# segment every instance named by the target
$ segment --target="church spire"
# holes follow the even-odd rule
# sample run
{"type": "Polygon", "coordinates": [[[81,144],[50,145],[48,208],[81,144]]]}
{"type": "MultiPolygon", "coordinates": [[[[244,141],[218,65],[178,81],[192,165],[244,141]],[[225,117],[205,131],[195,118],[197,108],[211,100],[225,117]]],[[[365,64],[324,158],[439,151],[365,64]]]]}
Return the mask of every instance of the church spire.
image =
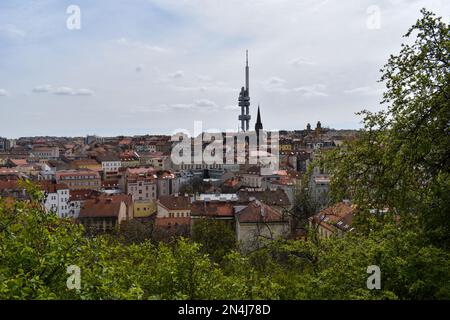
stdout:
{"type": "Polygon", "coordinates": [[[263,126],[261,120],[260,111],[260,107],[258,103],[257,119],[256,123],[255,124],[255,130],[258,135],[259,133],[259,131],[263,129],[263,126]]]}

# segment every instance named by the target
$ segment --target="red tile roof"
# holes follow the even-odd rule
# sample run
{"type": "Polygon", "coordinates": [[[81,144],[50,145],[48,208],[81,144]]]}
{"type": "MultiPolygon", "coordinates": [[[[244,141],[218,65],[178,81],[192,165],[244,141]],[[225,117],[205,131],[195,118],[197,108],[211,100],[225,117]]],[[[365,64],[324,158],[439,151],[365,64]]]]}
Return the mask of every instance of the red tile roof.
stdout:
{"type": "Polygon", "coordinates": [[[20,180],[8,180],[6,181],[0,180],[0,190],[17,190],[19,189],[18,182],[20,180]]]}
{"type": "Polygon", "coordinates": [[[83,201],[88,199],[92,199],[100,195],[101,194],[100,192],[95,190],[86,189],[84,190],[71,190],[70,193],[70,201],[83,201]]]}
{"type": "Polygon", "coordinates": [[[224,217],[234,217],[234,206],[232,203],[216,201],[207,202],[203,201],[195,201],[191,206],[191,216],[195,216],[224,217]]]}
{"type": "Polygon", "coordinates": [[[355,211],[355,207],[349,204],[341,202],[334,205],[323,210],[316,215],[310,218],[310,220],[321,225],[323,227],[331,231],[333,231],[337,228],[345,231],[350,230],[355,211]]]}
{"type": "Polygon", "coordinates": [[[39,185],[43,191],[50,193],[55,193],[59,190],[64,190],[69,189],[67,185],[65,184],[59,183],[61,184],[54,183],[50,181],[41,181],[40,180],[39,185]]]}
{"type": "Polygon", "coordinates": [[[281,189],[275,190],[256,191],[246,190],[239,190],[237,194],[241,202],[249,202],[251,198],[255,198],[269,205],[273,206],[273,205],[286,207],[291,205],[290,201],[285,191],[281,189]]]}
{"type": "Polygon", "coordinates": [[[240,223],[251,223],[262,222],[266,223],[283,222],[287,222],[287,218],[283,216],[283,214],[271,207],[261,203],[258,201],[253,201],[243,210],[239,211],[238,215],[238,219],[240,223]]]}
{"type": "Polygon", "coordinates": [[[110,201],[100,201],[96,199],[92,199],[94,200],[89,200],[85,201],[80,211],[79,218],[87,217],[118,217],[120,210],[121,202],[110,201]]]}
{"type": "Polygon", "coordinates": [[[158,203],[163,206],[169,210],[189,210],[191,205],[190,204],[190,197],[169,195],[170,196],[162,196],[158,199],[158,203]]]}
{"type": "Polygon", "coordinates": [[[27,160],[25,159],[10,159],[8,160],[16,166],[23,166],[28,164],[27,160]]]}

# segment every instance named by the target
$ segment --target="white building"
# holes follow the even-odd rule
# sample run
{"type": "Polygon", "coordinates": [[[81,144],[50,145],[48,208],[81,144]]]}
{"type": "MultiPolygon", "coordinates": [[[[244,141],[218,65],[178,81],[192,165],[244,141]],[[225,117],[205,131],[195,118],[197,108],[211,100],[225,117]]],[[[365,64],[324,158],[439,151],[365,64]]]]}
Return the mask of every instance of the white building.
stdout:
{"type": "Polygon", "coordinates": [[[101,164],[102,168],[102,169],[105,174],[112,173],[117,173],[122,166],[122,164],[119,158],[114,156],[102,156],[97,159],[101,164]]]}
{"type": "Polygon", "coordinates": [[[30,157],[34,157],[43,160],[55,160],[59,159],[60,154],[59,149],[59,147],[55,147],[37,146],[38,147],[33,147],[33,149],[31,152],[30,157]]]}
{"type": "Polygon", "coordinates": [[[64,218],[69,216],[70,207],[69,202],[70,195],[70,191],[66,184],[62,184],[47,183],[43,184],[45,195],[44,205],[47,211],[56,213],[60,218],[64,218]]]}

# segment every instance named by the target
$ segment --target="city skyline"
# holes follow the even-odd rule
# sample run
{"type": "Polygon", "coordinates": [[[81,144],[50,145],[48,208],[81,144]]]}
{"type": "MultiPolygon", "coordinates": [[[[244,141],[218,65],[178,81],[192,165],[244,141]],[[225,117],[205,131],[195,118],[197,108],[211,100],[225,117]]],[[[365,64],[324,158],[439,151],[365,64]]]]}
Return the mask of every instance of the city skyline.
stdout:
{"type": "Polygon", "coordinates": [[[425,6],[447,19],[450,5],[444,1],[378,1],[375,7],[370,1],[348,1],[341,3],[302,1],[247,1],[243,4],[233,1],[212,4],[202,1],[136,1],[104,5],[85,1],[28,1],[21,4],[6,1],[0,4],[0,116],[3,120],[0,136],[15,138],[22,136],[84,136],[91,133],[106,136],[150,134],[170,134],[177,128],[192,128],[195,120],[202,120],[206,129],[236,130],[239,111],[237,98],[243,81],[242,69],[246,48],[251,54],[250,75],[252,88],[250,114],[254,120],[259,103],[265,128],[272,130],[285,130],[301,129],[320,120],[324,126],[339,129],[361,128],[360,119],[354,114],[362,109],[379,110],[383,85],[378,82],[381,68],[391,52],[399,52],[403,31],[418,18],[420,8],[425,6]],[[65,26],[70,15],[66,11],[72,3],[81,9],[81,30],[70,30],[65,26]],[[379,10],[379,24],[371,27],[367,20],[379,10]]]}

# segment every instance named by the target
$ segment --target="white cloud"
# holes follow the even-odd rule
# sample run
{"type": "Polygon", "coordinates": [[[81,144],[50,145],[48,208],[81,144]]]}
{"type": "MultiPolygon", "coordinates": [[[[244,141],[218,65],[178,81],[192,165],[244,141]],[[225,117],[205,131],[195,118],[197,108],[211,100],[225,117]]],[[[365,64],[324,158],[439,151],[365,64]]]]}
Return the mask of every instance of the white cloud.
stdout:
{"type": "Polygon", "coordinates": [[[297,66],[308,65],[315,65],[316,63],[314,61],[306,59],[302,57],[301,57],[290,60],[289,63],[291,65],[297,66]]]}
{"type": "Polygon", "coordinates": [[[206,99],[198,99],[191,103],[183,103],[165,104],[161,104],[156,106],[150,107],[139,107],[131,108],[131,112],[136,113],[166,112],[182,111],[203,112],[205,113],[210,112],[215,112],[219,110],[219,106],[213,101],[206,99]]]}
{"type": "Polygon", "coordinates": [[[294,92],[298,92],[302,94],[303,96],[308,97],[319,97],[328,96],[328,94],[324,91],[326,87],[325,85],[321,84],[316,84],[308,86],[303,86],[292,89],[294,92]]]}
{"type": "Polygon", "coordinates": [[[328,96],[323,90],[327,87],[323,84],[317,84],[306,86],[302,86],[293,88],[289,88],[285,86],[287,81],[282,78],[274,76],[262,82],[262,86],[265,91],[272,93],[300,93],[306,97],[311,97],[328,96]]]}
{"type": "Polygon", "coordinates": [[[175,90],[189,92],[202,92],[202,93],[206,92],[227,93],[234,93],[238,94],[239,90],[230,86],[215,84],[211,85],[191,86],[175,86],[173,87],[175,90]]]}
{"type": "Polygon", "coordinates": [[[362,87],[358,87],[351,89],[344,90],[344,93],[346,94],[350,94],[369,95],[379,95],[384,91],[380,88],[375,88],[368,86],[364,86],[362,87]]]}
{"type": "Polygon", "coordinates": [[[94,95],[94,92],[92,90],[84,88],[80,89],[74,91],[74,95],[81,96],[90,96],[94,95]]]}
{"type": "Polygon", "coordinates": [[[35,93],[45,93],[49,92],[53,89],[51,85],[39,85],[34,88],[31,90],[35,93]]]}
{"type": "Polygon", "coordinates": [[[26,37],[26,32],[20,29],[15,25],[11,24],[8,24],[0,26],[0,35],[3,35],[9,38],[16,39],[21,39],[26,37]]]}
{"type": "Polygon", "coordinates": [[[168,51],[166,48],[163,48],[159,46],[153,45],[140,41],[133,40],[129,40],[125,38],[121,38],[119,39],[113,41],[113,42],[120,46],[136,49],[146,50],[160,53],[164,53],[168,51]]]}
{"type": "Polygon", "coordinates": [[[8,92],[4,89],[0,89],[0,97],[5,96],[9,95],[8,94],[8,92]]]}
{"type": "Polygon", "coordinates": [[[172,79],[178,79],[184,77],[184,72],[182,70],[178,70],[178,71],[171,73],[168,74],[168,77],[172,79]]]}
{"type": "Polygon", "coordinates": [[[204,75],[197,75],[196,78],[200,81],[207,82],[212,81],[212,78],[210,76],[204,75]]]}
{"type": "Polygon", "coordinates": [[[195,108],[202,109],[216,110],[218,109],[218,105],[214,102],[210,100],[206,99],[198,99],[200,100],[196,100],[193,105],[195,108]]]}
{"type": "Polygon", "coordinates": [[[237,105],[228,105],[226,106],[222,109],[229,110],[234,110],[232,111],[236,110],[240,110],[240,107],[237,105]]]}
{"type": "Polygon", "coordinates": [[[268,92],[272,92],[285,93],[289,92],[290,90],[284,87],[284,85],[286,82],[286,80],[279,77],[274,76],[267,79],[265,80],[261,83],[264,90],[268,92]]]}
{"type": "Polygon", "coordinates": [[[54,88],[53,93],[56,95],[72,95],[74,94],[74,90],[72,88],[68,87],[59,87],[55,89],[54,88]]]}
{"type": "Polygon", "coordinates": [[[50,91],[55,95],[66,96],[91,96],[95,94],[92,90],[84,88],[79,89],[75,89],[68,87],[58,87],[50,91]]]}

